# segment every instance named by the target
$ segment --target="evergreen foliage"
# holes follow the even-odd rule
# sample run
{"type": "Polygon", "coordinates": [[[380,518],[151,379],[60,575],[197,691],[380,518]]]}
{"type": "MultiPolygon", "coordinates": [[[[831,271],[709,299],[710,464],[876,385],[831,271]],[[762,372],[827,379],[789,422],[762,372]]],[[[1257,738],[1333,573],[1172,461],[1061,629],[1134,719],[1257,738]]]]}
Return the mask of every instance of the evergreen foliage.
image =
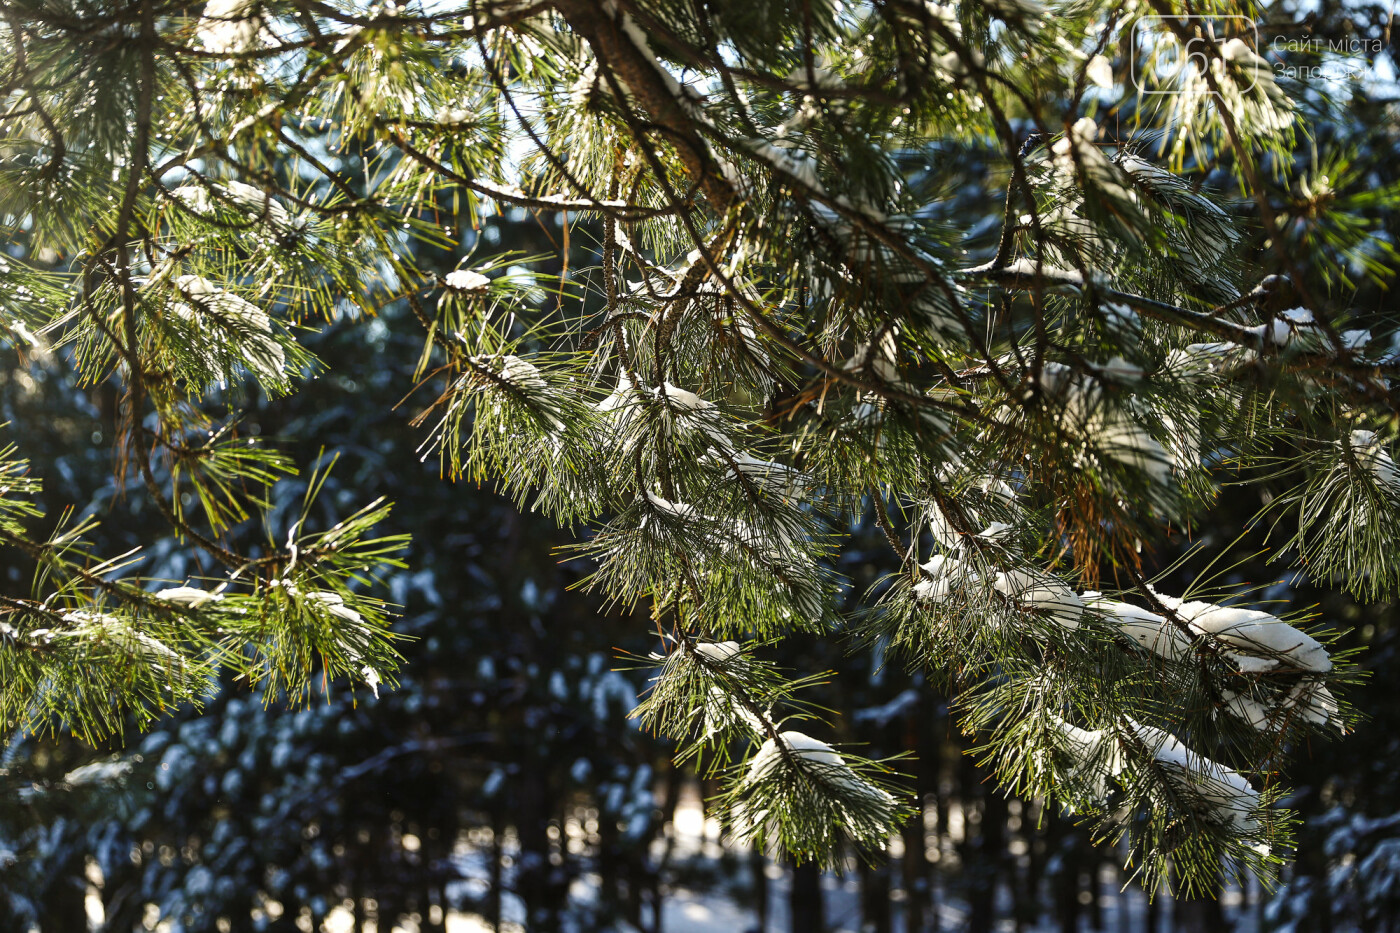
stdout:
{"type": "Polygon", "coordinates": [[[386,603],[371,588],[407,542],[374,532],[389,508],[378,501],[322,525],[317,469],[300,512],[272,509],[278,481],[302,466],[238,427],[245,398],[294,392],[322,368],[299,338],[303,328],[404,302],[422,326],[423,446],[449,477],[497,482],[521,504],[579,530],[591,588],[619,607],[646,606],[664,643],[641,717],[725,777],[728,819],[739,836],[829,861],[844,838],[875,850],[907,815],[889,767],[791,727],[817,672],[781,672],[755,650],[789,633],[838,631],[889,647],[957,692],[962,722],[1005,785],[1060,799],[1109,840],[1127,836],[1144,879],[1206,888],[1222,863],[1261,869],[1289,845],[1277,764],[1293,742],[1346,729],[1353,714],[1331,689],[1354,674],[1309,613],[1273,614],[1253,590],[1204,577],[1186,591],[1165,592],[1142,558],[1177,529],[1206,527],[1222,487],[1267,483],[1272,497],[1261,515],[1285,564],[1364,598],[1395,594],[1400,477],[1386,447],[1398,427],[1390,335],[1361,327],[1342,287],[1388,280],[1396,257],[1369,214],[1396,197],[1395,185],[1367,191],[1344,150],[1300,168],[1310,115],[1330,104],[1308,85],[1286,89],[1240,37],[1201,35],[1173,4],[1066,3],[687,4],[610,0],[450,4],[7,0],[0,200],[10,256],[0,267],[0,314],[19,353],[66,355],[85,384],[120,387],[118,472],[212,568],[199,579],[152,580],[86,548],[90,519],[41,529],[20,449],[4,456],[0,540],[37,569],[30,597],[2,601],[0,704],[8,727],[70,730],[93,742],[208,694],[220,669],[297,700],[342,674],[376,691],[396,666],[386,603]],[[601,231],[599,266],[545,279],[525,256],[485,258],[442,275],[417,264],[412,244],[453,245],[461,229],[508,204],[562,217],[565,234],[601,231]],[[900,566],[852,612],[841,549],[871,515],[900,566]],[[1004,199],[995,228],[971,229],[954,209],[964,158],[978,158],[1004,199]],[[1205,48],[1208,68],[1171,72],[1156,57],[1173,42],[1205,48]],[[1318,223],[1297,225],[1269,200],[1278,186],[1301,191],[1318,223]],[[1159,107],[1127,78],[1145,73],[1176,91],[1159,107]],[[1125,30],[1145,31],[1157,44],[1118,44],[1125,30]]]}

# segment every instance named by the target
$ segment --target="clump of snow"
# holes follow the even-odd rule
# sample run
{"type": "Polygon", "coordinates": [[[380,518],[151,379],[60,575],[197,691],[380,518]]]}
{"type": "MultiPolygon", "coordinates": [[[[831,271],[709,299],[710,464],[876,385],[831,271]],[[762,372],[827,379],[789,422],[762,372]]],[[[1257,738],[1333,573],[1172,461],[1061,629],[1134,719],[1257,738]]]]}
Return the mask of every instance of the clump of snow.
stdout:
{"type": "Polygon", "coordinates": [[[949,550],[956,550],[960,548],[962,543],[960,535],[948,520],[942,509],[936,504],[931,504],[928,511],[928,527],[935,541],[949,550]]]}
{"type": "MultiPolygon", "coordinates": [[[[545,434],[551,449],[557,454],[565,427],[558,417],[549,410],[552,399],[548,384],[537,367],[528,361],[512,354],[507,354],[501,358],[500,379],[523,396],[531,405],[533,411],[546,422],[545,434]]],[[[472,362],[479,366],[489,367],[492,357],[473,357],[472,362]]]]}
{"type": "MultiPolygon", "coordinates": [[[[963,539],[949,521],[942,508],[935,503],[930,503],[928,507],[927,524],[934,539],[946,549],[956,551],[962,547],[963,539]]],[[[979,540],[990,542],[1007,537],[1015,530],[1014,524],[1000,521],[992,521],[971,536],[979,540]]],[[[987,478],[982,488],[987,494],[1008,502],[1014,499],[1014,490],[1002,481],[987,478]]],[[[978,510],[967,508],[964,513],[971,521],[978,521],[978,510]]]]}
{"type": "Polygon", "coordinates": [[[928,576],[914,585],[913,592],[918,599],[929,602],[940,602],[949,596],[953,588],[966,580],[968,573],[967,566],[955,558],[942,555],[937,555],[919,567],[928,576]]]}
{"type": "Polygon", "coordinates": [[[1239,693],[1226,689],[1221,692],[1221,697],[1225,702],[1226,707],[1232,714],[1252,726],[1256,731],[1267,732],[1272,730],[1277,708],[1256,698],[1247,692],[1239,693]]]}
{"type": "Polygon", "coordinates": [[[601,414],[609,414],[635,406],[637,402],[637,394],[632,381],[625,371],[619,371],[617,386],[605,397],[595,405],[595,409],[601,414]]]}
{"type": "Polygon", "coordinates": [[[1266,134],[1280,134],[1294,122],[1294,104],[1276,84],[1274,70],[1270,63],[1239,38],[1232,38],[1220,48],[1221,60],[1212,60],[1211,67],[1216,74],[1220,98],[1246,128],[1266,134]]]}
{"type": "Polygon", "coordinates": [[[775,563],[782,563],[791,559],[797,539],[791,527],[766,523],[760,526],[735,518],[731,523],[728,535],[719,535],[721,546],[728,546],[735,543],[764,555],[766,559],[775,563]]]}
{"type": "Polygon", "coordinates": [[[726,453],[711,447],[707,454],[711,461],[723,464],[764,489],[783,495],[801,496],[807,492],[811,485],[811,477],[800,471],[780,463],[756,458],[745,452],[736,450],[726,453]]]}
{"type": "Polygon", "coordinates": [[[1349,329],[1344,331],[1339,335],[1342,346],[1350,351],[1362,351],[1373,339],[1371,331],[1367,329],[1349,329]]]}
{"type": "Polygon", "coordinates": [[[1128,719],[1128,724],[1133,735],[1142,743],[1168,776],[1188,799],[1198,798],[1215,818],[1242,833],[1251,833],[1258,830],[1259,824],[1254,815],[1260,804],[1260,796],[1243,774],[1192,751],[1166,731],[1128,719]]]}
{"type": "Polygon", "coordinates": [[[1301,721],[1323,728],[1330,727],[1346,732],[1346,725],[1341,716],[1339,703],[1329,689],[1316,678],[1306,677],[1299,680],[1287,692],[1270,696],[1261,696],[1224,690],[1221,695],[1228,711],[1262,733],[1282,728],[1289,721],[1297,722],[1294,712],[1301,716],[1301,721]]]}
{"type": "Polygon", "coordinates": [[[502,379],[519,389],[537,392],[545,391],[548,387],[546,382],[536,367],[527,361],[517,356],[508,354],[503,359],[502,369],[500,374],[502,379]]]}
{"type": "Polygon", "coordinates": [[[1326,686],[1311,679],[1303,679],[1293,686],[1287,695],[1285,705],[1293,707],[1300,711],[1307,722],[1321,727],[1332,726],[1345,732],[1346,728],[1340,712],[1340,706],[1336,698],[1326,686]]]}
{"type": "Polygon", "coordinates": [[[1087,592],[1083,594],[1086,606],[1091,610],[1102,614],[1105,619],[1116,624],[1120,631],[1154,654],[1172,661],[1181,661],[1191,654],[1192,639],[1175,624],[1161,615],[1128,603],[1103,597],[1097,593],[1087,592]]]}
{"type": "MultiPolygon", "coordinates": [[[[1185,661],[1192,655],[1192,634],[1213,640],[1222,646],[1222,653],[1233,661],[1242,674],[1259,674],[1283,670],[1312,675],[1330,672],[1332,662],[1322,644],[1266,612],[1187,601],[1158,594],[1159,601],[1186,623],[1190,633],[1182,630],[1179,624],[1158,613],[1088,591],[1082,595],[1087,608],[1117,626],[1121,632],[1155,655],[1173,661],[1185,661]]],[[[1300,679],[1284,696],[1266,689],[1260,694],[1257,683],[1249,690],[1221,692],[1226,710],[1260,731],[1269,731],[1282,725],[1281,711],[1296,707],[1308,722],[1344,728],[1334,696],[1314,676],[1300,679]]]]}
{"type": "Polygon", "coordinates": [[[754,155],[777,171],[795,180],[808,192],[826,198],[826,190],[819,179],[816,168],[816,160],[808,153],[795,149],[781,148],[764,139],[748,139],[741,142],[754,155]]]}
{"type": "Polygon", "coordinates": [[[1190,181],[1125,150],[1116,157],[1117,164],[1127,172],[1134,182],[1161,198],[1188,208],[1193,222],[1191,232],[1194,237],[1201,238],[1216,255],[1240,239],[1239,233],[1229,223],[1229,215],[1223,208],[1195,190],[1190,181]]]}
{"type": "Polygon", "coordinates": [[[470,121],[472,117],[471,112],[463,108],[454,108],[445,106],[435,114],[434,121],[443,126],[456,126],[470,121]]]}
{"type": "Polygon", "coordinates": [[[703,433],[722,448],[727,449],[733,446],[730,439],[723,429],[723,423],[718,406],[693,392],[678,387],[668,382],[664,382],[652,392],[665,403],[666,417],[663,425],[668,435],[673,433],[673,426],[685,431],[695,431],[703,433]]]}
{"type": "Polygon", "coordinates": [[[1171,458],[1165,449],[1132,416],[1124,405],[1115,404],[1101,383],[1086,373],[1076,373],[1067,365],[1052,361],[1043,365],[1040,383],[1047,399],[1063,406],[1062,422],[1066,430],[1089,444],[1102,455],[1145,473],[1151,481],[1162,486],[1168,485],[1171,477],[1171,458]]]}
{"type": "Polygon", "coordinates": [[[987,476],[975,484],[975,488],[988,495],[993,496],[1005,503],[1015,502],[1016,496],[1016,490],[1004,480],[993,476],[987,476]]]}
{"type": "Polygon", "coordinates": [[[1272,321],[1246,329],[1259,338],[1261,344],[1284,348],[1294,345],[1316,348],[1320,343],[1322,333],[1311,310],[1302,308],[1295,308],[1280,312],[1272,321]]]}
{"type": "Polygon", "coordinates": [[[184,606],[193,609],[197,609],[209,602],[214,602],[223,599],[222,594],[212,593],[201,588],[185,586],[160,589],[154,595],[158,599],[184,606]]]}
{"type": "Polygon", "coordinates": [[[683,521],[693,521],[700,517],[698,511],[689,504],[674,502],[663,497],[644,490],[643,495],[648,503],[663,514],[670,518],[683,521]]]}
{"type": "Polygon", "coordinates": [[[1093,795],[1098,798],[1106,797],[1112,779],[1122,772],[1124,764],[1123,754],[1117,742],[1111,734],[1104,730],[1091,730],[1075,726],[1056,715],[1048,714],[1047,718],[1055,733],[1056,745],[1077,762],[1076,767],[1080,774],[1088,778],[1093,795]]]}
{"type": "Polygon", "coordinates": [[[1222,376],[1227,376],[1256,361],[1259,356],[1255,351],[1227,341],[1191,344],[1171,351],[1164,361],[1163,370],[1183,380],[1213,379],[1222,376]]]}
{"type": "Polygon", "coordinates": [[[339,594],[329,591],[314,591],[307,594],[306,598],[320,605],[325,611],[354,625],[359,626],[363,624],[363,618],[360,613],[344,604],[344,600],[339,594]]]}
{"type": "Polygon", "coordinates": [[[1072,751],[1081,757],[1088,757],[1097,753],[1106,737],[1106,733],[1101,730],[1087,730],[1073,725],[1053,714],[1049,714],[1048,718],[1051,724],[1065,741],[1072,751]]]}
{"type": "Polygon", "coordinates": [[[662,386],[655,390],[658,396],[664,395],[669,405],[681,411],[692,412],[714,410],[716,407],[714,403],[702,398],[695,393],[678,387],[668,382],[663,382],[662,386]]]}
{"type": "Polygon", "coordinates": [[[444,281],[447,286],[457,291],[464,292],[484,291],[490,287],[491,280],[481,273],[471,270],[457,269],[444,277],[444,281]]]}
{"type": "Polygon", "coordinates": [[[570,88],[569,101],[572,107],[579,109],[586,109],[591,97],[596,93],[611,96],[610,88],[603,82],[599,81],[598,65],[596,59],[591,59],[570,88]]]}
{"type": "Polygon", "coordinates": [[[186,184],[170,190],[169,194],[197,214],[207,214],[219,207],[232,206],[244,213],[259,216],[266,214],[267,219],[280,228],[290,228],[292,221],[291,215],[281,201],[260,189],[248,184],[234,180],[225,180],[200,184],[186,184]]]}
{"type": "Polygon", "coordinates": [[[993,521],[975,535],[979,538],[990,541],[1005,537],[1014,530],[1014,526],[1010,523],[993,521]]]}
{"type": "Polygon", "coordinates": [[[738,643],[733,641],[724,641],[720,642],[701,642],[694,645],[694,652],[713,664],[722,666],[740,655],[741,649],[738,643]]]}
{"type": "Polygon", "coordinates": [[[1051,146],[1052,163],[1056,173],[1065,181],[1072,182],[1079,178],[1078,169],[1082,169],[1087,184],[1098,189],[1112,201],[1121,204],[1136,203],[1136,198],[1125,185],[1127,180],[1122,170],[1095,144],[1100,128],[1092,118],[1084,117],[1076,121],[1064,135],[1051,146]]]}
{"type": "MultiPolygon", "coordinates": [[[[364,651],[370,647],[371,633],[360,613],[344,603],[344,599],[337,593],[330,591],[313,591],[305,594],[305,599],[319,609],[347,623],[346,627],[339,632],[339,644],[351,661],[361,664],[364,651]]],[[[380,674],[367,664],[361,667],[361,676],[378,697],[377,688],[380,682],[380,674]]],[[[282,585],[291,596],[300,596],[299,591],[290,580],[283,580],[282,585]]]]}
{"type": "Polygon", "coordinates": [[[737,699],[717,686],[711,685],[701,706],[695,710],[695,715],[703,719],[706,739],[715,736],[735,722],[743,723],[754,735],[761,735],[765,728],[766,723],[737,699]]]}
{"type": "MultiPolygon", "coordinates": [[[[137,631],[131,621],[110,614],[92,610],[73,610],[63,614],[63,620],[74,626],[71,630],[52,633],[53,637],[72,637],[85,639],[94,643],[110,642],[118,645],[124,649],[146,657],[163,661],[183,661],[182,657],[162,642],[144,632],[137,631]]],[[[31,638],[39,636],[40,632],[31,632],[31,638]]]]}
{"type": "Polygon", "coordinates": [[[1112,66],[1109,60],[1102,54],[1096,54],[1088,62],[1085,67],[1085,75],[1092,84],[1100,88],[1110,90],[1114,87],[1114,79],[1112,66]]]}
{"type": "Polygon", "coordinates": [[[1295,105],[1279,88],[1271,65],[1240,39],[1234,38],[1219,46],[1219,56],[1192,56],[1188,67],[1177,70],[1182,82],[1171,99],[1173,112],[1170,117],[1180,127],[1172,148],[1180,153],[1194,134],[1199,133],[1208,107],[1228,111],[1241,131],[1252,136],[1277,137],[1287,132],[1294,121],[1295,105]],[[1203,71],[1201,65],[1207,62],[1210,76],[1203,71]]]}
{"type": "Polygon", "coordinates": [[[261,15],[255,10],[256,0],[210,0],[205,6],[196,34],[205,50],[217,54],[237,54],[253,50],[271,38],[266,29],[261,15]]]}
{"type": "Polygon", "coordinates": [[[1366,469],[1383,485],[1390,488],[1400,487],[1400,474],[1393,459],[1385,449],[1374,431],[1363,429],[1356,429],[1350,432],[1349,439],[1350,445],[1362,466],[1366,469]]]}
{"type": "Polygon", "coordinates": [[[1188,602],[1174,597],[1159,595],[1161,602],[1188,623],[1193,631],[1227,645],[1225,652],[1245,674],[1275,670],[1282,664],[1293,670],[1315,673],[1326,673],[1332,669],[1332,662],[1325,648],[1310,636],[1266,612],[1194,601],[1188,602]]]}
{"type": "Polygon", "coordinates": [[[1067,629],[1073,630],[1079,627],[1084,608],[1084,602],[1066,583],[1046,573],[1012,570],[996,574],[992,582],[993,588],[1024,608],[1048,613],[1055,622],[1067,629]]]}
{"type": "Polygon", "coordinates": [[[172,304],[171,310],[174,315],[201,327],[207,324],[213,332],[212,337],[219,341],[230,340],[242,354],[246,363],[255,374],[269,380],[280,380],[286,369],[285,351],[272,335],[271,319],[267,313],[239,296],[219,287],[205,277],[188,274],[175,277],[174,285],[195,307],[198,313],[181,303],[172,304]]]}
{"type": "Polygon", "coordinates": [[[766,740],[750,762],[746,782],[753,784],[784,773],[789,758],[804,775],[818,783],[833,787],[839,793],[859,797],[864,801],[884,807],[892,807],[895,801],[888,793],[860,777],[830,745],[798,731],[783,731],[777,738],[787,751],[786,756],[772,737],[766,740]]]}
{"type": "MultiPolygon", "coordinates": [[[[1043,282],[1050,285],[1079,286],[1083,285],[1083,275],[1078,271],[1059,267],[1047,262],[1040,262],[1028,257],[1021,257],[1006,265],[1003,271],[1012,274],[1037,277],[1043,282]]],[[[966,271],[972,272],[981,271],[989,267],[978,267],[966,271]]]]}

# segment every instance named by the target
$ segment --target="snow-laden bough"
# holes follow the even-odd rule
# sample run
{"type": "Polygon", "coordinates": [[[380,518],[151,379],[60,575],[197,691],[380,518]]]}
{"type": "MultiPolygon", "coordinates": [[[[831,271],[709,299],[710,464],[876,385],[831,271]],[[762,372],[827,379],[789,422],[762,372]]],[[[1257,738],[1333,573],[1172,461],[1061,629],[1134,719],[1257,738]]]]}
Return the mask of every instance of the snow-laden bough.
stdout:
{"type": "Polygon", "coordinates": [[[838,793],[852,795],[880,807],[891,808],[895,802],[892,796],[858,775],[838,752],[827,743],[796,731],[784,731],[775,738],[769,737],[750,761],[746,779],[747,783],[752,784],[786,773],[789,760],[806,778],[835,789],[838,793]]]}

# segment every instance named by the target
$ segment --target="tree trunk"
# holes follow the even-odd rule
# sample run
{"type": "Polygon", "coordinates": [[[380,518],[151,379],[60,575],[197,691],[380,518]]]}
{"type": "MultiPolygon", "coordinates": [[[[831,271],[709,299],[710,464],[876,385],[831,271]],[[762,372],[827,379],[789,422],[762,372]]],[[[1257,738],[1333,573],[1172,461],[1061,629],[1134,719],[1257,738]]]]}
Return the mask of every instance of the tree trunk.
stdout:
{"type": "Polygon", "coordinates": [[[793,867],[790,901],[791,933],[821,933],[824,929],[823,895],[820,868],[811,861],[793,867]]]}
{"type": "Polygon", "coordinates": [[[524,902],[530,933],[549,933],[557,928],[558,920],[557,904],[552,880],[551,847],[548,835],[551,798],[543,770],[545,762],[531,762],[517,782],[517,831],[520,841],[520,856],[517,875],[519,894],[524,902]]]}
{"type": "Polygon", "coordinates": [[[905,896],[905,933],[918,933],[924,928],[929,899],[929,876],[932,866],[927,862],[924,817],[927,801],[921,796],[917,800],[918,812],[902,829],[904,853],[901,863],[902,886],[905,896]]]}
{"type": "Polygon", "coordinates": [[[1082,882],[1082,890],[1088,892],[1089,898],[1088,904],[1092,927],[1097,931],[1105,931],[1105,918],[1100,890],[1100,871],[1103,861],[1100,851],[1091,850],[1086,861],[1086,869],[1082,882]]]}
{"type": "Polygon", "coordinates": [[[1152,895],[1148,901],[1146,908],[1145,933],[1161,933],[1163,926],[1161,919],[1165,904],[1165,896],[1156,891],[1150,891],[1146,894],[1152,895]]]}
{"type": "Polygon", "coordinates": [[[1023,821],[1023,833],[1027,847],[1027,865],[1025,879],[1018,901],[1017,930],[1036,926],[1040,915],[1042,883],[1045,871],[1046,851],[1045,827],[1041,822],[1046,812],[1044,800],[1038,798],[1024,802],[1023,821]]]}
{"type": "Polygon", "coordinates": [[[938,799],[939,760],[940,748],[937,730],[937,718],[923,715],[927,708],[936,708],[932,698],[921,695],[921,699],[905,717],[903,747],[915,753],[915,795],[918,812],[903,828],[904,855],[901,861],[901,884],[905,897],[905,933],[920,933],[925,927],[931,905],[932,873],[936,867],[927,859],[928,842],[925,818],[938,799]]]}
{"type": "Polygon", "coordinates": [[[979,784],[983,791],[977,848],[977,869],[972,881],[969,933],[991,933],[996,919],[996,897],[1001,874],[1006,838],[1007,804],[1005,797],[987,783],[979,784]]]}
{"type": "Polygon", "coordinates": [[[44,933],[89,933],[85,904],[86,885],[81,857],[78,858],[76,868],[71,868],[55,875],[52,884],[45,893],[40,908],[40,914],[45,920],[44,933]]]}
{"type": "Polygon", "coordinates": [[[1048,817],[1049,837],[1047,847],[1051,854],[1047,872],[1057,922],[1062,933],[1077,933],[1081,906],[1079,899],[1079,854],[1072,828],[1068,827],[1058,816],[1052,814],[1048,817]]]}
{"type": "Polygon", "coordinates": [[[756,933],[767,933],[768,927],[769,903],[769,882],[767,874],[767,859],[761,852],[755,851],[750,855],[750,865],[753,879],[757,921],[756,933]]]}
{"type": "Polygon", "coordinates": [[[860,868],[862,918],[862,933],[891,933],[891,918],[890,899],[891,889],[890,866],[885,862],[869,865],[862,861],[860,868]]]}
{"type": "Polygon", "coordinates": [[[504,832],[504,823],[498,811],[492,813],[492,831],[491,859],[488,878],[489,888],[487,906],[487,920],[493,930],[500,933],[503,917],[503,903],[502,840],[504,832]]]}
{"type": "Polygon", "coordinates": [[[1212,891],[1202,896],[1187,898],[1178,898],[1176,902],[1176,924],[1179,929],[1196,933],[1228,933],[1229,928],[1225,921],[1223,910],[1219,898],[1221,891],[1218,881],[1212,891]]]}

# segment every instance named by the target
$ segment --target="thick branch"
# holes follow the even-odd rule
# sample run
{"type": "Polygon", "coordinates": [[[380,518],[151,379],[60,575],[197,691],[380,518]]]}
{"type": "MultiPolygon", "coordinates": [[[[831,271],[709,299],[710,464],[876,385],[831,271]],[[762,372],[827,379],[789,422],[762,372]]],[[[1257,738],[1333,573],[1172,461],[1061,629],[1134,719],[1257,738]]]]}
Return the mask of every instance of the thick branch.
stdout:
{"type": "Polygon", "coordinates": [[[637,45],[628,30],[638,28],[621,14],[609,15],[591,0],[558,0],[556,7],[568,22],[572,29],[587,41],[600,61],[622,81],[653,122],[673,141],[689,176],[696,181],[717,212],[726,213],[735,200],[735,191],[715,166],[709,148],[699,134],[692,118],[667,82],[654,58],[637,45]]]}

